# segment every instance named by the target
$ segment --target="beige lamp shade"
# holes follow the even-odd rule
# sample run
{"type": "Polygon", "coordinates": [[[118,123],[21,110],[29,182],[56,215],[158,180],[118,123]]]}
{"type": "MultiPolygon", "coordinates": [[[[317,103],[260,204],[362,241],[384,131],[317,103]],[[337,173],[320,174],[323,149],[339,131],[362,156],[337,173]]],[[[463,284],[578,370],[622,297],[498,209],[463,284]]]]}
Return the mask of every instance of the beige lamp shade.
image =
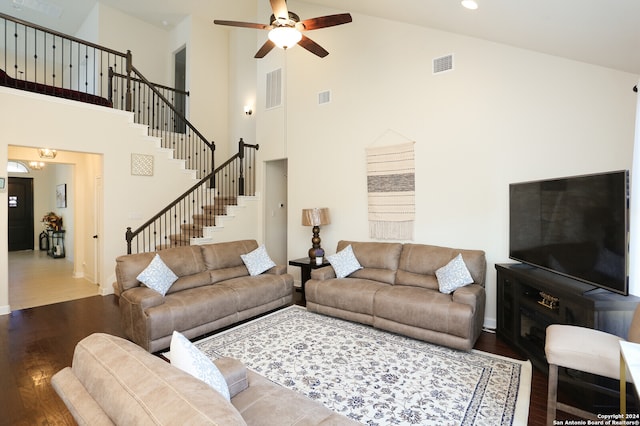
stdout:
{"type": "Polygon", "coordinates": [[[330,224],[330,217],[328,208],[312,208],[310,209],[303,209],[302,214],[302,226],[317,226],[330,224]]]}

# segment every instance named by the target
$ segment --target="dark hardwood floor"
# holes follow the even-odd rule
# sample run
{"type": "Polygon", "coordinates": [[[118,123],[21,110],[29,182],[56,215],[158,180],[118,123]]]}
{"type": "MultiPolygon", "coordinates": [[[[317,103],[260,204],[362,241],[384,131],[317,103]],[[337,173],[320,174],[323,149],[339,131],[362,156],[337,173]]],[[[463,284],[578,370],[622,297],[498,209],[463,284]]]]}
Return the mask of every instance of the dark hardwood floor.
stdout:
{"type": "MultiPolygon", "coordinates": [[[[50,377],[64,367],[71,365],[74,347],[79,340],[95,332],[103,332],[122,336],[116,296],[98,296],[18,311],[0,317],[0,400],[2,404],[0,425],[73,425],[74,421],[50,384],[50,377]]],[[[545,425],[547,381],[544,374],[534,369],[533,373],[529,417],[529,425],[545,425]]],[[[492,333],[484,332],[474,347],[479,350],[519,359],[525,359],[492,333]]],[[[569,419],[563,416],[559,413],[558,419],[569,419]]]]}

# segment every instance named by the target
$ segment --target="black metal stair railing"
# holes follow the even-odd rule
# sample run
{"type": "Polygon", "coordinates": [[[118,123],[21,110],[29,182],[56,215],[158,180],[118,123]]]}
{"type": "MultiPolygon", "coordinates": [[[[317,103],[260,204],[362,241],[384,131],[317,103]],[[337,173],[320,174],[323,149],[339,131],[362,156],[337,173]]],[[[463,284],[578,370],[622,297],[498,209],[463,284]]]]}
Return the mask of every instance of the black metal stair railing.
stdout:
{"type": "Polygon", "coordinates": [[[215,146],[214,141],[210,142],[185,118],[183,102],[179,95],[187,96],[189,92],[183,92],[150,82],[132,65],[126,76],[115,72],[109,72],[113,79],[111,83],[112,91],[111,100],[115,107],[130,102],[130,109],[134,114],[134,120],[138,123],[150,126],[150,135],[161,138],[161,147],[173,149],[174,157],[185,161],[185,168],[195,171],[198,179],[202,179],[213,171],[215,146]]]}
{"type": "Polygon", "coordinates": [[[156,251],[167,248],[191,244],[191,238],[204,237],[204,228],[215,225],[217,216],[226,214],[227,205],[236,205],[239,196],[252,196],[256,194],[255,176],[256,151],[260,149],[258,145],[247,144],[241,139],[238,144],[238,152],[222,165],[184,193],[168,206],[135,230],[128,226],[125,237],[127,242],[127,254],[156,251]]]}

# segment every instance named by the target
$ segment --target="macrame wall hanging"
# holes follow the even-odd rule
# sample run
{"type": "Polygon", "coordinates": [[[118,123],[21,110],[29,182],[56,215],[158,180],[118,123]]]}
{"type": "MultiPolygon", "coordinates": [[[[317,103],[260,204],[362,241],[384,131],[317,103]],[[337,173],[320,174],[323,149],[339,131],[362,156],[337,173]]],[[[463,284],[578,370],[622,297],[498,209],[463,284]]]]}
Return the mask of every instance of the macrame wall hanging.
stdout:
{"type": "Polygon", "coordinates": [[[366,148],[367,164],[368,211],[370,238],[394,240],[413,240],[415,213],[415,165],[414,142],[366,148]]]}

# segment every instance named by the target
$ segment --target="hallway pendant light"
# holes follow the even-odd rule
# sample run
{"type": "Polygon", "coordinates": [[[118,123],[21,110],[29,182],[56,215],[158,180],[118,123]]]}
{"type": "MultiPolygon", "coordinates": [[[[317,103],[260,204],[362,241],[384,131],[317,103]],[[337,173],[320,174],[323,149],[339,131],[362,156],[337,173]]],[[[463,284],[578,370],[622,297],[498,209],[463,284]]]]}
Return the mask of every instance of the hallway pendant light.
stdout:
{"type": "Polygon", "coordinates": [[[45,167],[45,163],[44,162],[32,161],[30,162],[29,163],[29,167],[33,170],[41,170],[45,167]]]}
{"type": "Polygon", "coordinates": [[[268,37],[276,46],[283,49],[287,49],[296,45],[301,39],[302,35],[299,31],[292,27],[286,26],[282,26],[280,27],[275,27],[269,32],[268,37]]]}
{"type": "Polygon", "coordinates": [[[45,148],[41,148],[37,150],[40,157],[41,158],[53,159],[57,156],[57,151],[52,149],[45,148]]]}

